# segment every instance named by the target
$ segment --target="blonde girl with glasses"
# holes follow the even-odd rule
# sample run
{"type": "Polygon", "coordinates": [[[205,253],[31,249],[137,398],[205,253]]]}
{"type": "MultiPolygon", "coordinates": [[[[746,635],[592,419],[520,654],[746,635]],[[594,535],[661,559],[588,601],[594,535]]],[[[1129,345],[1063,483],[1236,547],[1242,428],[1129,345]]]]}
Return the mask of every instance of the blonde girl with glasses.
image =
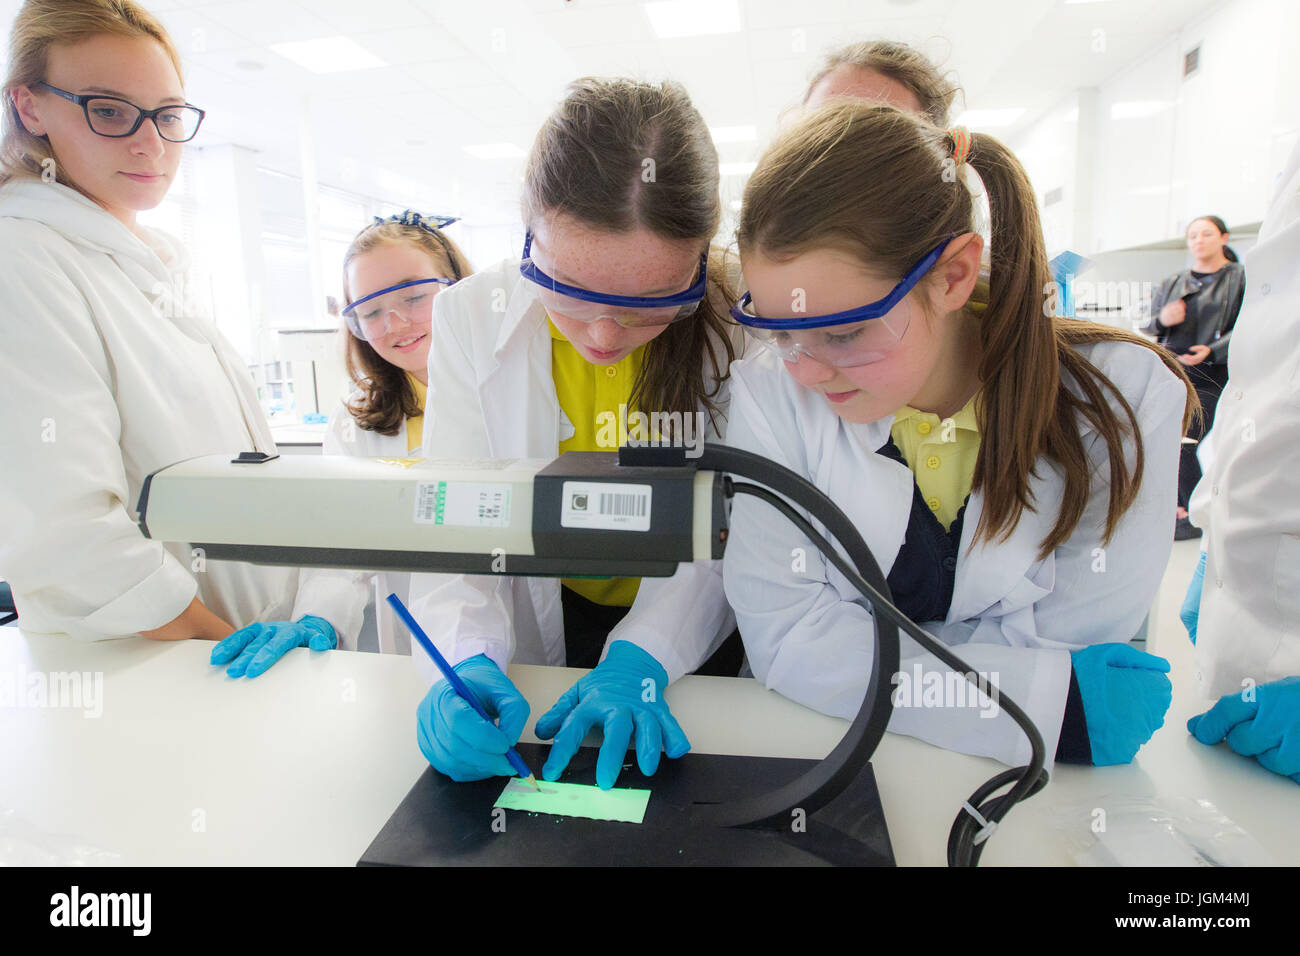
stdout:
{"type": "Polygon", "coordinates": [[[184,546],[147,539],[137,525],[136,508],[145,476],[182,459],[252,450],[274,453],[274,443],[244,362],[213,325],[191,307],[184,251],[174,239],[138,224],[137,215],[160,204],[177,177],[185,142],[198,131],[203,112],[186,101],[177,49],[156,19],[131,0],[28,0],[17,13],[10,39],[9,72],[3,84],[0,151],[0,439],[7,461],[0,473],[0,574],[11,583],[23,627],[91,640],[141,634],[154,639],[221,638],[254,620],[283,618],[292,608],[297,570],[208,560],[184,546]]]}

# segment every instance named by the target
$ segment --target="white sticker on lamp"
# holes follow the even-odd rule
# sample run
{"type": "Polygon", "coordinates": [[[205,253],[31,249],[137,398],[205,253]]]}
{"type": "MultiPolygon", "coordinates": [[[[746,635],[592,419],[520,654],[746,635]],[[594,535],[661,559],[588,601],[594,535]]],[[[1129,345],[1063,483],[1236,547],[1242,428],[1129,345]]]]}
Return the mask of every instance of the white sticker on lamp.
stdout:
{"type": "Polygon", "coordinates": [[[650,530],[652,485],[596,482],[564,481],[562,492],[561,526],[571,528],[589,528],[646,532],[650,530]]]}
{"type": "Polygon", "coordinates": [[[508,527],[510,520],[510,504],[511,486],[507,483],[487,483],[438,481],[417,483],[414,522],[419,523],[480,527],[508,527]]]}

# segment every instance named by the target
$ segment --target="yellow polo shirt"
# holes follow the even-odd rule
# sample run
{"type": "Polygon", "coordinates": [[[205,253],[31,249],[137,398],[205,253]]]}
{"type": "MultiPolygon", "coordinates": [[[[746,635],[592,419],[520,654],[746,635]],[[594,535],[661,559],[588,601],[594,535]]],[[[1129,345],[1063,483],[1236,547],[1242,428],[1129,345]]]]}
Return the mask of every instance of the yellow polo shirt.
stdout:
{"type": "MultiPolygon", "coordinates": [[[[557,451],[617,451],[619,436],[620,406],[629,407],[633,384],[642,362],[644,346],[638,348],[618,362],[605,366],[589,363],[568,341],[548,318],[548,327],[552,342],[552,373],[559,405],[574,429],[574,435],[560,440],[557,451]]],[[[631,577],[609,578],[563,578],[561,583],[594,603],[610,606],[631,607],[638,590],[640,578],[631,577]]]]}
{"type": "MultiPolygon", "coordinates": [[[[408,454],[421,446],[422,442],[423,414],[406,418],[406,430],[408,449],[408,454]]],[[[407,379],[414,391],[420,408],[424,408],[427,398],[427,387],[408,371],[406,375],[407,379]]]]}
{"type": "Polygon", "coordinates": [[[981,439],[975,414],[978,393],[948,420],[940,420],[937,415],[905,406],[897,414],[891,430],[891,436],[911,469],[922,495],[945,529],[950,527],[971,489],[981,439]]]}

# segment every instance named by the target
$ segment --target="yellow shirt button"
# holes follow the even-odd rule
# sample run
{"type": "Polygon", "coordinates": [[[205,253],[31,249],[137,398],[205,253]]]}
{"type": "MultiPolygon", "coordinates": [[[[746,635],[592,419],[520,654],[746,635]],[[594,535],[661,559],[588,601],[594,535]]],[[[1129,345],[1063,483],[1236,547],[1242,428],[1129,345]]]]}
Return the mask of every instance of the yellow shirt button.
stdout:
{"type": "Polygon", "coordinates": [[[926,459],[925,463],[928,469],[937,469],[941,466],[941,461],[939,457],[934,455],[930,455],[926,459]]]}
{"type": "Polygon", "coordinates": [[[932,425],[928,422],[923,421],[918,423],[917,428],[918,432],[922,435],[928,435],[932,429],[932,425]]]}
{"type": "Polygon", "coordinates": [[[606,367],[606,375],[611,378],[616,376],[617,372],[617,368],[611,365],[606,367]]]}
{"type": "Polygon", "coordinates": [[[941,505],[939,499],[935,497],[931,497],[927,499],[927,504],[931,509],[933,511],[938,511],[941,505]]]}

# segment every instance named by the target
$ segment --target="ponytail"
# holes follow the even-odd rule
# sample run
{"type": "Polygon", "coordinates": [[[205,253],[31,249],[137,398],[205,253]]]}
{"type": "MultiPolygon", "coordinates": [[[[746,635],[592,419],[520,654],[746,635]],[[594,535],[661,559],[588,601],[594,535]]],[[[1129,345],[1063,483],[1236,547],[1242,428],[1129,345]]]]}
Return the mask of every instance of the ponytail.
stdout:
{"type": "Polygon", "coordinates": [[[1029,480],[1037,457],[1042,453],[1062,467],[1065,482],[1056,522],[1040,546],[1040,560],[1064,543],[1079,524],[1091,492],[1091,468],[1079,432],[1080,421],[1086,421],[1104,441],[1109,459],[1109,499],[1102,545],[1108,544],[1121,518],[1137,498],[1144,468],[1144,448],[1135,412],[1115,384],[1077,350],[1082,346],[1105,342],[1126,342],[1150,349],[1184,382],[1188,395],[1183,421],[1184,434],[1200,407],[1196,394],[1181,366],[1166,351],[1133,334],[1111,326],[1057,316],[1049,307],[1053,285],[1034,192],[1022,167],[1008,147],[989,135],[973,134],[970,160],[988,192],[991,218],[991,270],[981,373],[986,410],[972,490],[982,488],[986,500],[976,538],[1006,538],[1016,528],[1022,508],[1044,505],[1030,501],[1029,480]],[[1132,436],[1135,464],[1130,472],[1124,457],[1125,435],[1132,436]],[[1065,386],[1068,378],[1080,394],[1065,386]]]}

